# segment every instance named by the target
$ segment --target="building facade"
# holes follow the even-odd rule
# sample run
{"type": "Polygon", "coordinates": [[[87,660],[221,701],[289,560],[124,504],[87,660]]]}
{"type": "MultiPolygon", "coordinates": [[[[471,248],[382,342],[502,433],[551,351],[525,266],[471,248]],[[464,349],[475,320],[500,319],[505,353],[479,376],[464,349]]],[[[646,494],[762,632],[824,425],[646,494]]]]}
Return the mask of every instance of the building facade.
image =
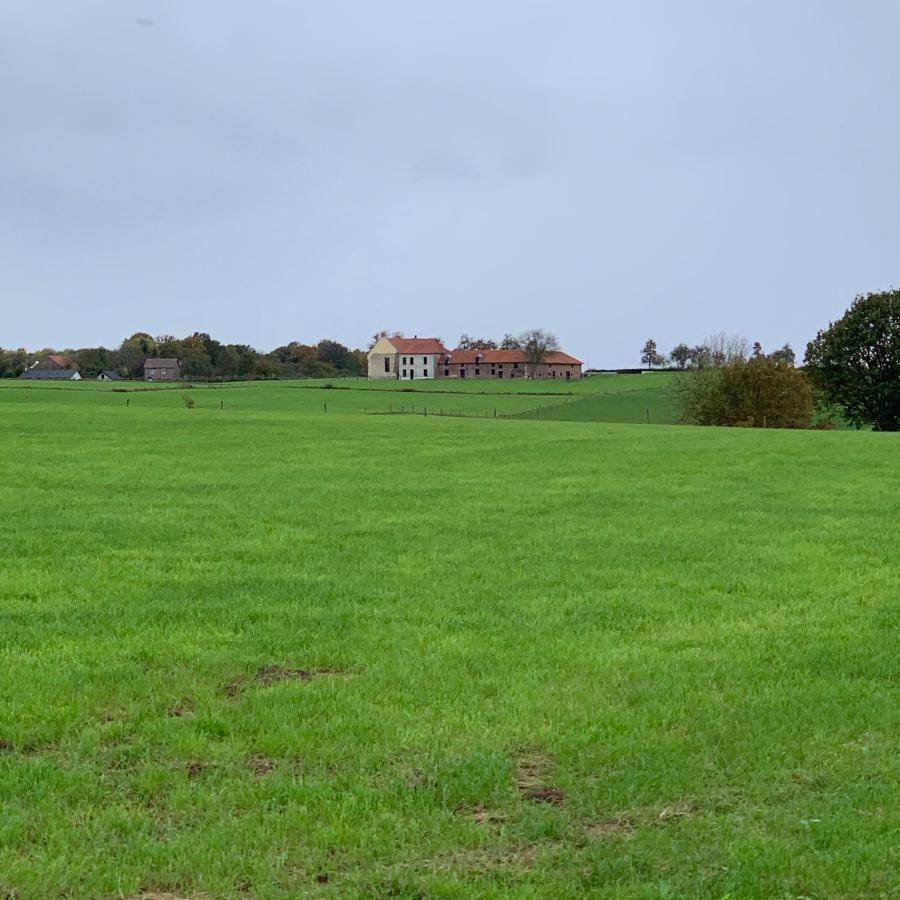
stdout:
{"type": "Polygon", "coordinates": [[[562,380],[574,380],[582,377],[582,361],[560,351],[548,352],[540,364],[530,364],[522,350],[448,350],[437,338],[423,338],[381,337],[368,353],[368,377],[372,379],[388,379],[411,380],[426,378],[520,378],[562,380]]]}
{"type": "Polygon", "coordinates": [[[448,351],[437,338],[423,338],[381,337],[368,353],[368,377],[372,379],[396,379],[403,380],[428,379],[439,377],[441,362],[448,351]]]}
{"type": "Polygon", "coordinates": [[[529,363],[524,352],[520,350],[449,350],[439,377],[450,378],[518,378],[564,380],[576,380],[582,377],[582,361],[560,351],[553,351],[546,353],[542,362],[538,364],[529,363]]]}
{"type": "Polygon", "coordinates": [[[144,363],[144,381],[174,381],[180,379],[181,375],[180,369],[180,365],[177,359],[167,358],[147,358],[144,363]]]}

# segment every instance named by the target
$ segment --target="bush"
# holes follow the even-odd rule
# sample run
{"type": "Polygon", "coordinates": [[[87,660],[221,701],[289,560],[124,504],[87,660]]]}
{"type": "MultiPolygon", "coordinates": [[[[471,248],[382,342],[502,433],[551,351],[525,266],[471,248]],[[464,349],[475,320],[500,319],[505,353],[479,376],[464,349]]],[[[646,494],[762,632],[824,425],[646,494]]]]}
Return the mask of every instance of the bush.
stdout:
{"type": "Polygon", "coordinates": [[[814,411],[811,388],[803,373],[783,361],[760,355],[747,360],[735,359],[721,367],[696,370],[681,379],[676,390],[676,400],[680,410],[680,421],[685,424],[781,428],[808,428],[811,424],[814,411]]]}

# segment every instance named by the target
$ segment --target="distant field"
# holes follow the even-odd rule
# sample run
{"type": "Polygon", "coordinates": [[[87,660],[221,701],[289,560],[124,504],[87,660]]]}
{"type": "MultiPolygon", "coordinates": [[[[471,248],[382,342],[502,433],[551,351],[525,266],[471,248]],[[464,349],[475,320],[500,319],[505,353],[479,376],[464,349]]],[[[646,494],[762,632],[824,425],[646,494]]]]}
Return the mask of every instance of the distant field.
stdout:
{"type": "Polygon", "coordinates": [[[388,381],[384,382],[361,379],[314,379],[214,384],[147,384],[140,382],[102,383],[91,381],[61,383],[0,381],[0,402],[48,402],[65,390],[75,404],[98,401],[88,399],[99,393],[109,408],[144,409],[159,405],[176,408],[184,405],[184,397],[191,396],[197,408],[224,408],[231,412],[268,411],[380,413],[414,412],[441,415],[547,417],[549,408],[555,406],[554,418],[587,421],[645,422],[648,403],[653,412],[651,423],[667,424],[675,421],[668,390],[674,376],[670,373],[650,373],[643,375],[597,375],[567,384],[553,381],[530,381],[525,379],[388,381]],[[593,401],[582,405],[571,402],[580,398],[593,401]]]}
{"type": "MultiPolygon", "coordinates": [[[[655,376],[592,382],[624,389],[542,399],[540,420],[373,415],[396,402],[420,402],[425,393],[343,391],[288,382],[122,393],[85,384],[57,386],[0,383],[0,504],[6,525],[0,540],[0,898],[129,898],[152,892],[192,898],[397,897],[892,897],[900,893],[900,696],[898,674],[900,571],[900,435],[851,432],[776,432],[550,420],[550,415],[625,415],[667,387],[655,376]]],[[[451,401],[483,415],[502,402],[511,416],[534,408],[535,397],[470,394],[451,401]]]]}

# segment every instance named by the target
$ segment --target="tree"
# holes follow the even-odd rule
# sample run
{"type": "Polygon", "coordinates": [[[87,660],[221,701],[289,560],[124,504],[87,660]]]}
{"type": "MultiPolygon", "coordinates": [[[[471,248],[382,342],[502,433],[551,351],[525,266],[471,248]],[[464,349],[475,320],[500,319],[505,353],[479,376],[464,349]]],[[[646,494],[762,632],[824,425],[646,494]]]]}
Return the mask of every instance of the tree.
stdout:
{"type": "Polygon", "coordinates": [[[676,401],[680,409],[682,422],[686,424],[778,428],[809,428],[813,414],[812,390],[808,381],[802,372],[787,363],[760,354],[749,359],[735,359],[722,366],[698,369],[680,379],[676,389],[676,401]]]}
{"type": "Polygon", "coordinates": [[[518,338],[519,348],[523,351],[525,358],[526,371],[529,378],[534,378],[537,373],[537,368],[544,360],[547,354],[560,349],[559,341],[556,336],[542,329],[530,329],[523,332],[518,338]]]}
{"type": "Polygon", "coordinates": [[[157,352],[157,346],[153,337],[146,333],[137,332],[123,341],[119,349],[121,364],[124,368],[128,377],[136,379],[143,379],[143,367],[145,359],[150,356],[154,356],[157,352]]]}
{"type": "Polygon", "coordinates": [[[796,355],[790,343],[786,343],[779,349],[770,354],[770,356],[773,360],[785,362],[791,366],[795,365],[796,355]]]}
{"type": "Polygon", "coordinates": [[[877,431],[900,431],[900,290],[893,289],[889,291],[857,296],[843,316],[823,330],[807,345],[805,363],[811,380],[824,401],[839,406],[848,420],[858,427],[869,424],[877,431]]]}
{"type": "Polygon", "coordinates": [[[689,346],[682,342],[680,343],[672,350],[670,355],[672,360],[680,369],[684,370],[691,359],[693,354],[692,350],[689,346]]]}
{"type": "Polygon", "coordinates": [[[80,373],[83,378],[96,378],[103,370],[117,370],[119,362],[118,354],[103,347],[83,348],[75,351],[74,356],[75,363],[80,373]]]}
{"type": "Polygon", "coordinates": [[[500,343],[499,349],[510,350],[521,349],[520,345],[519,338],[511,334],[506,333],[500,343]]]}
{"type": "Polygon", "coordinates": [[[377,342],[381,337],[402,337],[402,333],[398,331],[390,331],[386,329],[381,329],[373,335],[368,344],[369,351],[377,342]]]}
{"type": "Polygon", "coordinates": [[[651,338],[647,340],[643,348],[641,358],[641,362],[651,369],[655,366],[660,366],[665,364],[665,357],[658,352],[655,340],[651,338]]]}
{"type": "Polygon", "coordinates": [[[752,349],[752,357],[758,357],[763,355],[762,344],[758,341],[754,341],[752,349]]]}
{"type": "Polygon", "coordinates": [[[342,344],[332,340],[322,340],[316,345],[317,356],[320,362],[330,366],[335,370],[346,370],[350,359],[350,352],[348,348],[342,344]]]}

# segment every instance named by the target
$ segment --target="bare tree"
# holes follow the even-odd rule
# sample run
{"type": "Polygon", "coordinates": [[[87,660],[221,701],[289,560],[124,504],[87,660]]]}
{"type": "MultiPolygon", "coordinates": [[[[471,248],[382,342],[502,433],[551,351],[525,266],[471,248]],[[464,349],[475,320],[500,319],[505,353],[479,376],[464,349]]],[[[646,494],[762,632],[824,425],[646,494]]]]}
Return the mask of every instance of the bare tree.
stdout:
{"type": "Polygon", "coordinates": [[[716,367],[720,367],[733,362],[747,360],[749,356],[749,345],[747,339],[738,335],[731,335],[721,332],[705,339],[702,346],[706,352],[707,364],[716,367]]]}
{"type": "Polygon", "coordinates": [[[521,349],[519,338],[511,334],[506,333],[500,343],[500,349],[508,350],[521,349]]]}
{"type": "Polygon", "coordinates": [[[684,342],[680,343],[672,350],[670,355],[673,362],[677,365],[679,369],[685,369],[692,356],[692,349],[684,342]]]}
{"type": "Polygon", "coordinates": [[[666,358],[658,352],[657,345],[654,339],[650,338],[646,342],[643,348],[641,358],[641,362],[651,369],[655,366],[663,366],[666,362],[666,358]]]}
{"type": "Polygon", "coordinates": [[[525,357],[526,371],[529,378],[535,378],[538,366],[544,362],[547,354],[560,349],[560,343],[556,336],[542,329],[530,329],[523,332],[518,339],[519,347],[524,353],[525,357]]]}

